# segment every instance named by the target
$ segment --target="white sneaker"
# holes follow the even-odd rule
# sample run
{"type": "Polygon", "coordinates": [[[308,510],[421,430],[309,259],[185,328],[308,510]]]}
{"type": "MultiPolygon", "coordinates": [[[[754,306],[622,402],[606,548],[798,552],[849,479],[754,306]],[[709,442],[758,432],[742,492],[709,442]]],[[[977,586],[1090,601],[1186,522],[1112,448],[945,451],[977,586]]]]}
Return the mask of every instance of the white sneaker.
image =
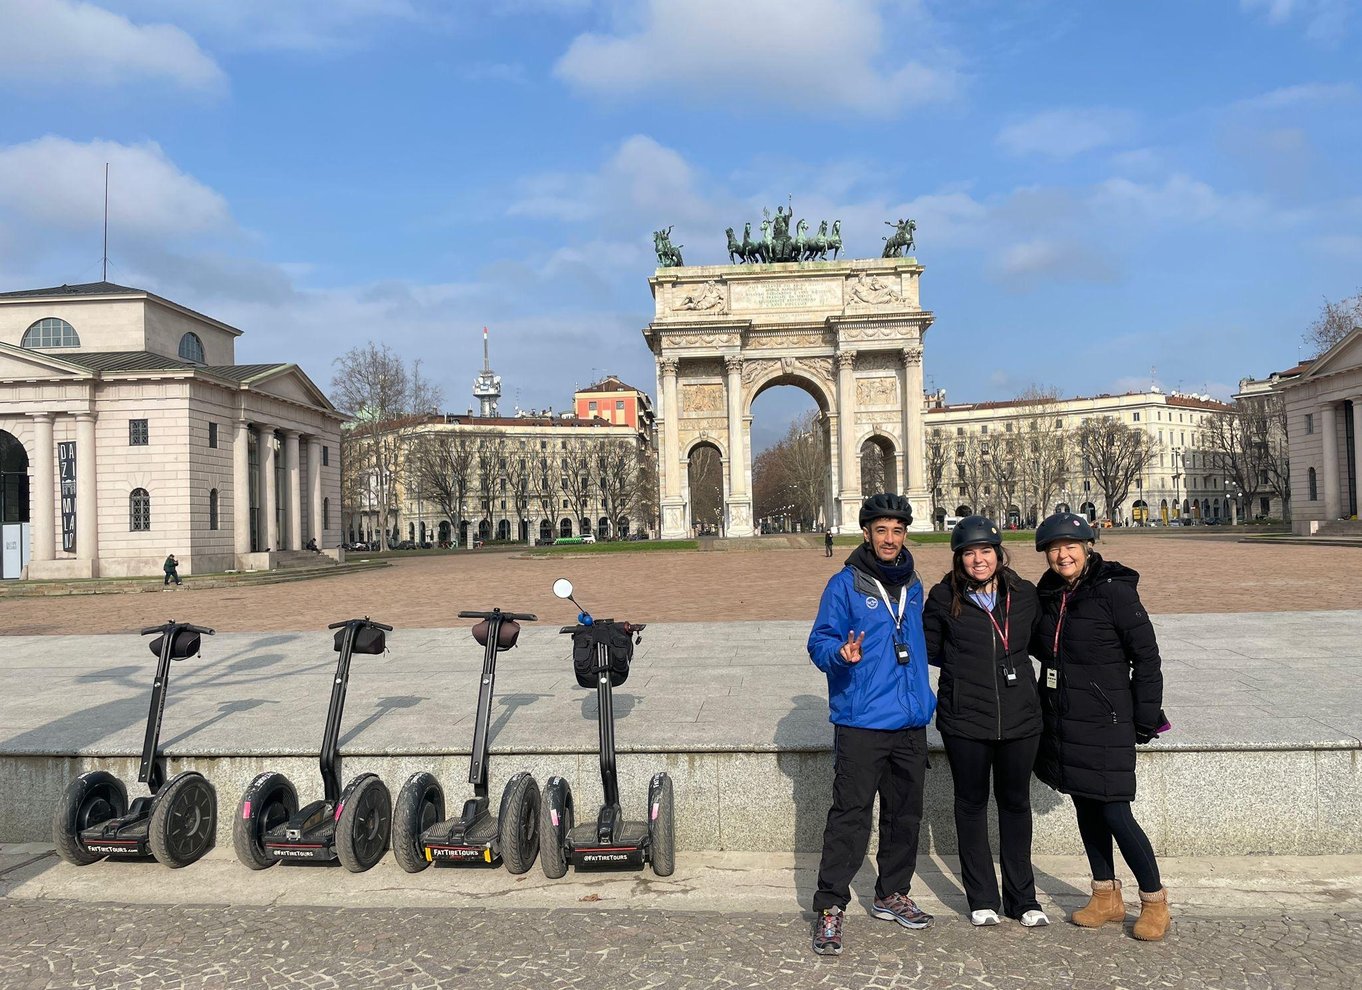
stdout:
{"type": "Polygon", "coordinates": [[[998,914],[989,908],[971,911],[971,923],[975,926],[994,926],[999,924],[1000,920],[998,914]]]}
{"type": "Polygon", "coordinates": [[[1030,910],[1023,913],[1019,921],[1023,927],[1039,927],[1048,926],[1050,922],[1047,915],[1042,910],[1030,910]]]}

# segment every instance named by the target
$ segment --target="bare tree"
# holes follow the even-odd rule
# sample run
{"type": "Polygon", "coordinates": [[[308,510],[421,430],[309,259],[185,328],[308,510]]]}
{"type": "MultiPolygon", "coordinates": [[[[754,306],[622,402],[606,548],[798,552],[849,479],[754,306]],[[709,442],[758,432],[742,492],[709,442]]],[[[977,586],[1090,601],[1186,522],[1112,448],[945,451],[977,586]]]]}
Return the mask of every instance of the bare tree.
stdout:
{"type": "Polygon", "coordinates": [[[1083,422],[1075,433],[1075,444],[1082,458],[1085,471],[1096,482],[1104,497],[1106,518],[1115,520],[1117,512],[1128,496],[1135,479],[1141,476],[1157,454],[1157,446],[1150,434],[1141,428],[1124,424],[1111,416],[1091,418],[1083,422]]]}
{"type": "Polygon", "coordinates": [[[756,456],[753,465],[753,510],[757,518],[785,515],[810,530],[817,525],[818,515],[826,503],[828,468],[827,446],[820,414],[811,411],[795,420],[779,442],[756,456]]]}
{"type": "Polygon", "coordinates": [[[1062,411],[1058,404],[1059,391],[1051,387],[1030,386],[1017,397],[1017,405],[1025,409],[1017,424],[1019,477],[1018,491],[1031,505],[1022,507],[1025,520],[1032,526],[1049,513],[1054,502],[1066,485],[1072,464],[1070,438],[1062,423],[1062,411]]]}
{"type": "Polygon", "coordinates": [[[486,521],[489,539],[495,539],[494,513],[497,501],[501,496],[505,474],[505,437],[500,434],[489,430],[480,432],[473,453],[475,488],[480,504],[481,519],[486,521]]]}
{"type": "Polygon", "coordinates": [[[549,522],[551,539],[558,534],[559,505],[562,489],[561,483],[562,473],[548,451],[541,451],[539,458],[528,463],[528,481],[531,498],[549,522]]]}
{"type": "Polygon", "coordinates": [[[358,460],[358,471],[367,478],[364,486],[373,493],[380,527],[384,535],[379,545],[385,549],[392,526],[406,447],[427,417],[434,414],[440,401],[440,390],[421,376],[419,359],[407,367],[388,346],[372,343],[351,349],[334,362],[336,369],[332,379],[331,398],[336,407],[355,418],[347,434],[350,440],[346,454],[358,460]]]}
{"type": "Polygon", "coordinates": [[[592,469],[598,480],[604,514],[609,521],[610,534],[617,537],[619,522],[638,497],[642,474],[641,468],[640,447],[637,441],[617,438],[596,440],[591,451],[592,469]]]}
{"type": "Polygon", "coordinates": [[[1317,356],[1330,349],[1357,327],[1362,326],[1362,290],[1353,296],[1337,301],[1325,300],[1320,314],[1303,335],[1304,344],[1317,356]]]}
{"type": "Polygon", "coordinates": [[[588,513],[598,486],[597,481],[592,475],[592,441],[577,438],[569,441],[567,448],[562,451],[563,489],[571,505],[581,536],[595,531],[588,513]]]}
{"type": "Polygon", "coordinates": [[[1291,519],[1291,490],[1285,397],[1277,391],[1268,394],[1243,398],[1236,403],[1236,409],[1247,431],[1259,448],[1259,487],[1277,497],[1282,504],[1283,520],[1291,519]]]}
{"type": "Polygon", "coordinates": [[[957,497],[975,513],[982,513],[987,507],[984,503],[989,494],[984,490],[989,487],[989,473],[985,464],[980,434],[972,432],[950,438],[947,456],[953,458],[953,469],[951,481],[957,497]]]}
{"type": "MultiPolygon", "coordinates": [[[[530,522],[529,515],[533,469],[525,448],[522,446],[515,450],[507,449],[504,474],[513,502],[517,519],[517,525],[523,526],[525,533],[523,539],[528,544],[532,544],[536,535],[535,528],[530,522]]],[[[512,533],[512,539],[519,539],[518,534],[512,533]]]]}
{"type": "Polygon", "coordinates": [[[939,502],[944,492],[943,482],[950,459],[949,439],[942,435],[939,428],[935,428],[926,438],[924,469],[931,502],[931,520],[934,528],[937,524],[938,516],[941,515],[939,502]]]}
{"type": "Polygon", "coordinates": [[[412,441],[408,460],[413,491],[421,498],[435,502],[443,515],[451,521],[453,542],[457,543],[467,503],[473,471],[477,434],[464,430],[431,430],[418,434],[412,441]]]}
{"type": "Polygon", "coordinates": [[[707,445],[694,448],[689,457],[688,473],[692,521],[700,526],[702,531],[718,532],[723,518],[722,478],[722,462],[718,451],[707,445]]]}
{"type": "Polygon", "coordinates": [[[895,486],[896,479],[886,477],[890,472],[889,457],[881,446],[873,440],[868,440],[860,447],[861,491],[867,495],[891,490],[895,486]]]}
{"type": "MultiPolygon", "coordinates": [[[[995,522],[1006,523],[1010,506],[1016,502],[1021,483],[1022,447],[1016,434],[1001,433],[979,438],[985,478],[998,499],[995,522]]],[[[1024,506],[1019,506],[1019,516],[1027,511],[1024,506]]]]}
{"type": "Polygon", "coordinates": [[[644,529],[656,532],[659,526],[660,492],[657,451],[650,443],[639,447],[638,451],[639,467],[637,485],[633,501],[629,505],[632,512],[645,521],[644,529]]]}

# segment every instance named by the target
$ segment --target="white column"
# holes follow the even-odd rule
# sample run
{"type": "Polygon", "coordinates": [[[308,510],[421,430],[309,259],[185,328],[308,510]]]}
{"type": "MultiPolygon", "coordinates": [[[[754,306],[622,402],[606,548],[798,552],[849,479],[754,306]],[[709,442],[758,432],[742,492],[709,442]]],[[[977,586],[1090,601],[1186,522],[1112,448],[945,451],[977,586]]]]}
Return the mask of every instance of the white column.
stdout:
{"type": "Polygon", "coordinates": [[[930,528],[931,492],[928,492],[925,465],[925,447],[923,394],[922,347],[912,346],[903,350],[903,425],[904,447],[903,453],[904,493],[913,504],[915,519],[914,528],[930,528]]]}
{"type": "Polygon", "coordinates": [[[1340,483],[1338,457],[1339,452],[1337,439],[1338,427],[1336,409],[1333,404],[1325,404],[1322,409],[1321,421],[1323,454],[1323,484],[1324,522],[1337,520],[1341,514],[1340,483]]]}
{"type": "Polygon", "coordinates": [[[276,508],[277,499],[275,462],[276,458],[274,428],[267,425],[260,425],[259,433],[260,509],[263,519],[260,529],[260,535],[266,549],[273,550],[280,550],[276,508]]]}
{"type": "Polygon", "coordinates": [[[1355,475],[1353,481],[1358,503],[1356,510],[1357,515],[1362,519],[1362,395],[1352,397],[1353,419],[1354,457],[1355,475]]]}
{"type": "Polygon", "coordinates": [[[99,548],[95,426],[96,414],[79,412],[76,416],[77,432],[76,464],[77,478],[76,545],[77,559],[89,563],[89,576],[98,577],[99,548]]]}
{"type": "Polygon", "coordinates": [[[835,357],[838,375],[838,446],[840,457],[840,474],[839,497],[841,504],[841,531],[854,532],[861,498],[859,473],[860,469],[858,453],[856,446],[856,403],[854,370],[855,352],[839,352],[835,357]]]}
{"type": "Polygon", "coordinates": [[[54,517],[54,505],[58,491],[54,465],[55,452],[53,427],[54,417],[52,413],[39,413],[34,415],[35,453],[31,486],[32,515],[31,520],[31,562],[46,562],[54,559],[56,533],[54,517]]]}
{"type": "Polygon", "coordinates": [[[751,503],[747,482],[747,459],[745,453],[744,423],[742,405],[742,388],[741,377],[743,362],[741,357],[726,357],[724,361],[726,371],[727,425],[729,451],[728,460],[729,469],[726,530],[729,537],[745,537],[753,534],[751,503]]]}
{"type": "Polygon", "coordinates": [[[283,541],[284,548],[295,551],[302,550],[301,535],[301,484],[299,435],[297,431],[285,430],[284,436],[285,476],[286,491],[282,496],[285,500],[285,531],[283,541]]]}
{"type": "Polygon", "coordinates": [[[687,532],[682,491],[679,445],[679,408],[677,394],[677,379],[678,361],[674,358],[659,359],[659,366],[662,372],[662,416],[663,439],[661,459],[663,482],[662,513],[662,537],[671,539],[685,538],[691,535],[687,532]]]}
{"type": "Polygon", "coordinates": [[[250,525],[249,458],[250,424],[243,419],[236,422],[233,451],[233,490],[232,495],[234,539],[234,550],[237,555],[251,553],[250,525]]]}
{"type": "Polygon", "coordinates": [[[307,450],[308,456],[308,473],[310,536],[316,540],[319,549],[324,546],[323,540],[322,485],[321,469],[322,465],[322,444],[317,437],[309,437],[307,450]]]}

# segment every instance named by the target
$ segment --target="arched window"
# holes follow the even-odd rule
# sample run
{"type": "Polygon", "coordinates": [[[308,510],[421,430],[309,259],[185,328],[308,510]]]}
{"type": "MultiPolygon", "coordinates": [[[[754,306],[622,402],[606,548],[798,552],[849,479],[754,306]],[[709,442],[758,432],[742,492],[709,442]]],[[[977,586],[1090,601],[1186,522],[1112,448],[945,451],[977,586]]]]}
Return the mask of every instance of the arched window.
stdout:
{"type": "Polygon", "coordinates": [[[148,491],[143,488],[137,488],[132,491],[129,498],[130,526],[130,531],[135,532],[150,531],[150,499],[148,491]]]}
{"type": "Polygon", "coordinates": [[[201,339],[194,332],[187,332],[182,335],[178,348],[178,354],[181,359],[192,362],[201,364],[205,362],[204,348],[201,339]]]}
{"type": "Polygon", "coordinates": [[[72,348],[80,346],[80,339],[72,325],[59,318],[44,318],[32,324],[26,331],[21,340],[21,348],[72,348]]]}
{"type": "Polygon", "coordinates": [[[1308,501],[1315,501],[1318,499],[1317,478],[1316,471],[1312,466],[1308,471],[1308,501]]]}
{"type": "Polygon", "coordinates": [[[209,491],[209,530],[219,530],[219,490],[215,488],[209,491]]]}

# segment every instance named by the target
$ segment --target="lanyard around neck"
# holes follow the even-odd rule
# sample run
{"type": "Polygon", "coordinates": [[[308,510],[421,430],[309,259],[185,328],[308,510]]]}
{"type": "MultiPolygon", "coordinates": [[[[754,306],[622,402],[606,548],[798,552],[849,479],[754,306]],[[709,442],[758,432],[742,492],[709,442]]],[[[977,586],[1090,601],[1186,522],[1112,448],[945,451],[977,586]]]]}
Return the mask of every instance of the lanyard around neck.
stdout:
{"type": "Polygon", "coordinates": [[[907,591],[907,583],[902,586],[900,592],[898,613],[895,615],[892,603],[885,587],[878,579],[874,579],[877,587],[894,623],[896,632],[900,631],[906,609],[907,591]]]}
{"type": "Polygon", "coordinates": [[[1009,655],[1010,613],[1011,596],[1008,594],[1004,596],[1005,608],[1004,622],[1001,627],[990,609],[984,608],[980,603],[980,608],[985,612],[1002,642],[1005,656],[1009,655]]]}

